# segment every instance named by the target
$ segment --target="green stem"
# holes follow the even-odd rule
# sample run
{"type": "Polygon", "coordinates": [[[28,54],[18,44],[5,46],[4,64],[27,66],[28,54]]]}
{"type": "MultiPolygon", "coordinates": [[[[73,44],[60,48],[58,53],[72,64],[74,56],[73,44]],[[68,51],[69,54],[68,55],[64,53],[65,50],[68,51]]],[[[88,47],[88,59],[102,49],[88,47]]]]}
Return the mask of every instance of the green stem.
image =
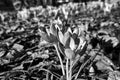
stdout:
{"type": "Polygon", "coordinates": [[[65,75],[64,67],[60,54],[58,50],[57,44],[54,44],[54,46],[57,52],[57,54],[59,58],[62,70],[63,75],[65,75]]]}
{"type": "Polygon", "coordinates": [[[69,63],[69,59],[67,57],[66,68],[66,80],[69,80],[69,74],[68,70],[70,69],[68,69],[69,63]]]}
{"type": "Polygon", "coordinates": [[[73,63],[71,59],[70,62],[70,71],[69,80],[72,80],[72,63],[73,63]]]}

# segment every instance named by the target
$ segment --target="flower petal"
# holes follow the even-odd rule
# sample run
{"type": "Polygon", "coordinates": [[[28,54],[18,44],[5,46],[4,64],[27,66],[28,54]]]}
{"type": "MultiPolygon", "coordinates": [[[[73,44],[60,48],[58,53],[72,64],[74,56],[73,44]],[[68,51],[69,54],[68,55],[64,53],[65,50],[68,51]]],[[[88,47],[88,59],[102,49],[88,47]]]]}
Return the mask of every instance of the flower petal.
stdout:
{"type": "Polygon", "coordinates": [[[53,35],[57,36],[57,27],[56,29],[55,25],[51,25],[50,27],[50,31],[53,35]]]}
{"type": "Polygon", "coordinates": [[[60,30],[58,33],[59,40],[64,46],[63,39],[64,37],[62,32],[60,30]]]}
{"type": "Polygon", "coordinates": [[[81,36],[79,39],[80,40],[78,45],[77,50],[81,49],[83,42],[84,44],[84,40],[81,36]]]}
{"type": "Polygon", "coordinates": [[[68,27],[67,31],[71,33],[72,35],[72,31],[70,27],[68,27]]]}
{"type": "Polygon", "coordinates": [[[67,31],[64,35],[64,39],[63,37],[64,41],[63,39],[63,45],[65,46],[67,42],[70,37],[70,33],[68,32],[67,31]]]}
{"type": "Polygon", "coordinates": [[[75,50],[76,47],[75,42],[73,38],[70,38],[70,46],[71,50],[75,50]]]}

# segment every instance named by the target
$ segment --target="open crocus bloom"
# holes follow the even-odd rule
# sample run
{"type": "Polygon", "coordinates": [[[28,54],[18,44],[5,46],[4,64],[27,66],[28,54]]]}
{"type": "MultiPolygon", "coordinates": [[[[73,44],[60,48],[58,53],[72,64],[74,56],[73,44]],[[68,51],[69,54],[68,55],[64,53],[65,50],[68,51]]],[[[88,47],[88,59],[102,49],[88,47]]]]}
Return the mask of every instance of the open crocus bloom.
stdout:
{"type": "Polygon", "coordinates": [[[58,33],[60,43],[64,46],[64,52],[62,53],[65,53],[66,57],[70,59],[74,59],[76,55],[76,54],[80,54],[80,52],[83,48],[86,43],[85,39],[81,37],[79,37],[78,33],[79,35],[79,30],[80,29],[76,28],[72,31],[71,28],[67,28],[69,29],[64,33],[63,34],[60,30],[58,33]]]}
{"type": "Polygon", "coordinates": [[[66,27],[61,28],[63,29],[58,29],[59,26],[56,27],[55,25],[51,25],[50,28],[51,29],[46,29],[46,31],[44,32],[40,30],[40,34],[42,38],[48,42],[53,43],[59,43],[63,46],[61,47],[59,44],[59,49],[63,51],[61,52],[65,54],[67,58],[72,59],[74,59],[76,55],[76,54],[80,54],[81,50],[83,49],[86,44],[86,40],[82,37],[79,35],[81,31],[80,30],[79,28],[81,27],[75,27],[72,31],[72,28],[70,27],[66,28],[66,27]]]}

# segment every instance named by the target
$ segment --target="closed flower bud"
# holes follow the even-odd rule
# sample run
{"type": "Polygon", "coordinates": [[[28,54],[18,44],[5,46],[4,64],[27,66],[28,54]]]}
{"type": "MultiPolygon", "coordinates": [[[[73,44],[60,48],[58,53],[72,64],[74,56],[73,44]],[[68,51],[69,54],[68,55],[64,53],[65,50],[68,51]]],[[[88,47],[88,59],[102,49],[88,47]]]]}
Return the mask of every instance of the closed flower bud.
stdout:
{"type": "Polygon", "coordinates": [[[68,48],[66,49],[65,50],[65,54],[68,59],[73,59],[75,56],[74,52],[70,49],[68,48]]]}

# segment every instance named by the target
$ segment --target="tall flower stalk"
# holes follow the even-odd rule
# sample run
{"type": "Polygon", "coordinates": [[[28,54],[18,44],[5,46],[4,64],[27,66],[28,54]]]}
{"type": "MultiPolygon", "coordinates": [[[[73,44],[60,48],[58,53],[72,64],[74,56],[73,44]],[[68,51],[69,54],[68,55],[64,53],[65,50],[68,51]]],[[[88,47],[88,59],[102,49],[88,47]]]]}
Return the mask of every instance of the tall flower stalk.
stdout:
{"type": "Polygon", "coordinates": [[[59,58],[62,70],[62,74],[65,75],[65,72],[63,62],[61,58],[60,54],[58,50],[58,48],[56,44],[54,44],[54,46],[57,52],[57,54],[59,58]]]}

